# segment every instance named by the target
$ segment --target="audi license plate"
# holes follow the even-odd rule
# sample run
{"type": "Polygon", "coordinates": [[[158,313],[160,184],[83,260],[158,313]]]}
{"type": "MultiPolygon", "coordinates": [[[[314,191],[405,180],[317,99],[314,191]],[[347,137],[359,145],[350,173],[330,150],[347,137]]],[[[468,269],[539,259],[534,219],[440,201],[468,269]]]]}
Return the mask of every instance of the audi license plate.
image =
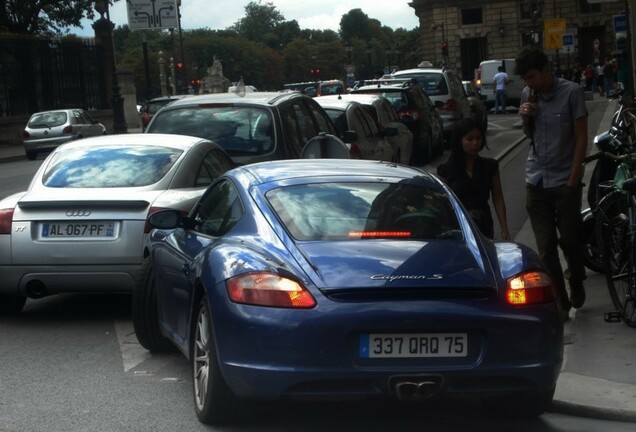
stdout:
{"type": "Polygon", "coordinates": [[[42,238],[89,238],[93,239],[98,238],[113,238],[115,234],[115,223],[108,221],[93,221],[91,222],[57,222],[43,223],[41,226],[41,232],[42,238]]]}
{"type": "Polygon", "coordinates": [[[468,352],[468,338],[466,333],[425,333],[421,334],[364,334],[360,336],[359,345],[359,357],[364,358],[425,358],[448,357],[466,357],[468,352]]]}

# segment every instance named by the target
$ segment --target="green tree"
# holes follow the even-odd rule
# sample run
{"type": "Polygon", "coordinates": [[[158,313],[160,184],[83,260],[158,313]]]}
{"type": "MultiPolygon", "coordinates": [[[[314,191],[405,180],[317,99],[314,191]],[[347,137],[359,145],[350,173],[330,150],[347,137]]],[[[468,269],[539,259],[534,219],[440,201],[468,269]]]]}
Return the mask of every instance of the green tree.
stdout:
{"type": "MultiPolygon", "coordinates": [[[[55,0],[0,0],[0,32],[26,33],[34,35],[60,35],[68,33],[68,27],[79,27],[83,18],[93,19],[95,17],[94,0],[67,0],[63,1],[55,0]]],[[[116,0],[109,1],[113,4],[116,0]]]]}
{"type": "Polygon", "coordinates": [[[345,41],[357,38],[364,40],[369,40],[371,37],[371,20],[360,8],[350,10],[348,13],[343,15],[340,21],[340,38],[345,41]]]}
{"type": "Polygon", "coordinates": [[[277,27],[285,21],[284,17],[276,8],[272,2],[267,2],[263,5],[261,0],[257,2],[252,1],[245,6],[245,11],[246,15],[234,24],[231,28],[241,36],[252,41],[263,41],[270,46],[275,45],[279,39],[279,35],[276,32],[277,27]]]}

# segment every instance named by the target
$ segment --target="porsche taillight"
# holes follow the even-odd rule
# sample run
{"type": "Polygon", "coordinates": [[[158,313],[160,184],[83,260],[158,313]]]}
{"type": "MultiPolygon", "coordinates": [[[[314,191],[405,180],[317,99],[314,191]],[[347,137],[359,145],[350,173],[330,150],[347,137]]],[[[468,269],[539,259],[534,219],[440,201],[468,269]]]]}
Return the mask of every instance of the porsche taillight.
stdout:
{"type": "Polygon", "coordinates": [[[14,212],[13,207],[8,209],[0,209],[0,235],[4,234],[7,235],[11,234],[12,220],[14,212]]]}
{"type": "Polygon", "coordinates": [[[226,288],[231,301],[238,303],[251,305],[288,308],[302,308],[306,309],[315,307],[316,301],[308,290],[298,282],[280,275],[269,272],[257,272],[244,274],[230,278],[226,282],[226,288]]]}
{"type": "Polygon", "coordinates": [[[530,271],[518,275],[507,280],[506,299],[509,304],[517,306],[544,303],[550,302],[556,300],[555,288],[551,278],[545,272],[539,271],[530,271]]]}

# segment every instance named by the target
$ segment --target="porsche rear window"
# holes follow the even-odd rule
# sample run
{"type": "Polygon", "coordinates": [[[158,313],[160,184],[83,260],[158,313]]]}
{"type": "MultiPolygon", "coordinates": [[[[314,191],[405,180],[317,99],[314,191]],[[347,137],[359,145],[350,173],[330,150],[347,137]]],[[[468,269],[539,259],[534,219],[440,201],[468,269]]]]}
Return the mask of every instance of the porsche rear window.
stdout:
{"type": "Polygon", "coordinates": [[[89,148],[85,147],[66,149],[55,154],[48,166],[43,176],[43,184],[48,187],[57,188],[96,188],[137,187],[151,185],[162,179],[171,168],[182,153],[179,149],[154,146],[126,146],[116,147],[112,146],[102,147],[95,146],[89,148]]]}
{"type": "Polygon", "coordinates": [[[409,239],[426,239],[463,238],[455,213],[447,195],[442,191],[407,183],[397,183],[391,184],[376,182],[366,183],[319,183],[288,186],[271,190],[265,195],[281,222],[295,239],[308,241],[315,240],[342,240],[384,238],[409,239]]]}

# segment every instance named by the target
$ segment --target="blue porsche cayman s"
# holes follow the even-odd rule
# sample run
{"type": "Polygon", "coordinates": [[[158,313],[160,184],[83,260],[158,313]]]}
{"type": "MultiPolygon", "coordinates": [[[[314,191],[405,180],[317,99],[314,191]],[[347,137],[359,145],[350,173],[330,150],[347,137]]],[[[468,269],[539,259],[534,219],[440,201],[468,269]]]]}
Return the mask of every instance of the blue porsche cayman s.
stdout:
{"type": "Polygon", "coordinates": [[[133,296],[133,322],[139,342],[153,353],[177,348],[192,362],[195,412],[203,423],[217,424],[230,421],[248,400],[378,398],[418,401],[472,394],[495,412],[533,417],[547,410],[552,400],[563,357],[563,325],[553,286],[538,255],[525,245],[509,242],[493,242],[483,237],[450,189],[432,175],[419,169],[386,162],[354,160],[315,159],[266,162],[238,167],[219,177],[206,191],[187,217],[177,211],[163,210],[150,216],[149,254],[133,296]]]}

